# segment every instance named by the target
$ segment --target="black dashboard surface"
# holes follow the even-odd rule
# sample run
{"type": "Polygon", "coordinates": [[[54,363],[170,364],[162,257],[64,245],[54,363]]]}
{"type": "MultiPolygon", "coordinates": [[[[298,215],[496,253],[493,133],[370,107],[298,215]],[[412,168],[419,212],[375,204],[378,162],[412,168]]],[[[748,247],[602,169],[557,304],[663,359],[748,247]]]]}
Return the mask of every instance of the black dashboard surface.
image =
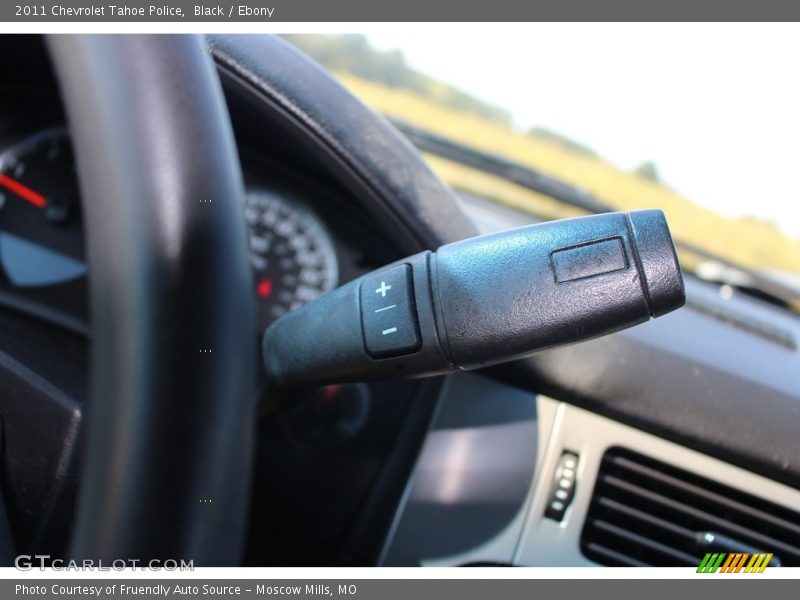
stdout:
{"type": "MultiPolygon", "coordinates": [[[[800,356],[796,347],[800,336],[800,318],[788,311],[740,293],[725,294],[719,285],[704,282],[686,272],[687,307],[649,323],[584,343],[544,352],[523,361],[494,369],[494,374],[527,388],[569,401],[800,488],[800,356]]],[[[463,193],[464,205],[483,232],[536,222],[536,218],[463,193]]]]}

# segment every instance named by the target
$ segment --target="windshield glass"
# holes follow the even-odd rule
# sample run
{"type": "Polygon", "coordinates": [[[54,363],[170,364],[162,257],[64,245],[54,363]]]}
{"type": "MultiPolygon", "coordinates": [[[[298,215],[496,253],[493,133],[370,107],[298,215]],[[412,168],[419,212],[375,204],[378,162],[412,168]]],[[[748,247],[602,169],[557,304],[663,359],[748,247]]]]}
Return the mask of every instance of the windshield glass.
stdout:
{"type": "MultiPolygon", "coordinates": [[[[800,183],[796,175],[797,142],[800,138],[800,83],[795,75],[800,46],[798,25],[760,25],[574,24],[482,25],[449,27],[445,38],[437,26],[384,26],[367,34],[288,36],[291,41],[318,60],[367,103],[392,119],[484,153],[504,158],[583,190],[612,211],[659,207],[666,212],[685,268],[720,282],[771,291],[795,309],[800,303],[800,183]]],[[[433,168],[454,187],[547,219],[585,214],[585,210],[448,156],[425,154],[433,168]]]]}

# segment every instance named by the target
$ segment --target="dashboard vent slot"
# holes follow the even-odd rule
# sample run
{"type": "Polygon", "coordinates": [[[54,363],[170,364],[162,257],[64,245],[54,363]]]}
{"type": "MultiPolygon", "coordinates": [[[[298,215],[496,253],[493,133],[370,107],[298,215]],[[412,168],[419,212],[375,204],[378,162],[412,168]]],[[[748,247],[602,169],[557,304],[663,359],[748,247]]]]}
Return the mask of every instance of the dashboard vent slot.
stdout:
{"type": "Polygon", "coordinates": [[[706,553],[719,552],[774,553],[770,566],[800,566],[800,513],[683,470],[621,448],[611,448],[604,454],[587,517],[581,537],[581,550],[586,557],[598,563],[610,566],[698,566],[706,553]]]}

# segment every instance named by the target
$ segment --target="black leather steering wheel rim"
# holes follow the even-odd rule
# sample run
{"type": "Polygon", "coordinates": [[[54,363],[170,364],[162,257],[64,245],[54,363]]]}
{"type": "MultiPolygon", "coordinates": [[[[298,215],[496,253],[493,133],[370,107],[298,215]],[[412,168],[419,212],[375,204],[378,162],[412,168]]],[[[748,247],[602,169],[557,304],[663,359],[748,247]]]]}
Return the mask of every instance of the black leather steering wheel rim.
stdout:
{"type": "Polygon", "coordinates": [[[232,132],[220,85],[207,50],[197,36],[50,36],[47,42],[67,113],[79,171],[90,274],[92,358],[91,389],[84,434],[85,453],[71,545],[72,557],[103,559],[187,559],[198,565],[238,565],[244,538],[255,418],[256,325],[242,204],[243,184],[232,132]]]}

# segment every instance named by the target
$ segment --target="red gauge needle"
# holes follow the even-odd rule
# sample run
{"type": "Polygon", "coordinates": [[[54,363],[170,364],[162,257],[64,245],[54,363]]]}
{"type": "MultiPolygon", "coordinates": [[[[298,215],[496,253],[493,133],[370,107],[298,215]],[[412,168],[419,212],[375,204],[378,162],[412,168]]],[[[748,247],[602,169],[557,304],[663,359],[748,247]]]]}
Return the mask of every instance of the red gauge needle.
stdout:
{"type": "Polygon", "coordinates": [[[45,197],[7,175],[0,173],[0,185],[6,188],[28,202],[39,208],[46,207],[47,201],[45,197]]]}

